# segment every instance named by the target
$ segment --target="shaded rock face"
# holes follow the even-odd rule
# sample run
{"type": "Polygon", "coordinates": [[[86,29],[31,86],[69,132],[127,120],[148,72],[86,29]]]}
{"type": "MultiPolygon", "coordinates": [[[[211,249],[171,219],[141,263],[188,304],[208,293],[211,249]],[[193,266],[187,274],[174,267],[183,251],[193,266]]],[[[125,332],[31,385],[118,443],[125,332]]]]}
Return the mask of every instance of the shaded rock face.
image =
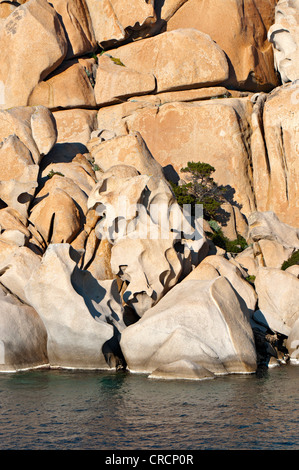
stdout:
{"type": "Polygon", "coordinates": [[[48,366],[47,347],[47,333],[44,325],[38,314],[32,307],[25,304],[9,293],[6,289],[1,286],[0,293],[1,314],[0,317],[0,372],[12,372],[40,366],[48,366]]]}

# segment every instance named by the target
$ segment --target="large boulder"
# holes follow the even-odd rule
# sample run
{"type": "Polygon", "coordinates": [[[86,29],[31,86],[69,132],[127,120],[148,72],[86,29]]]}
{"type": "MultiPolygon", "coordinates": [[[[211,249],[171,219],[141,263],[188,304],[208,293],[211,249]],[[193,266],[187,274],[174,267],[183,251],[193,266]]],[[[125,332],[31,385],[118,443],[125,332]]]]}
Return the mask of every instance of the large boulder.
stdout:
{"type": "Polygon", "coordinates": [[[220,276],[226,277],[226,278],[231,284],[239,299],[240,303],[245,302],[247,308],[250,314],[254,312],[257,302],[257,297],[254,288],[245,280],[242,268],[222,256],[216,255],[209,255],[181,282],[186,282],[192,279],[203,280],[210,280],[215,279],[220,276]]]}
{"type": "Polygon", "coordinates": [[[0,144],[0,200],[8,206],[19,211],[24,215],[26,215],[31,201],[36,190],[39,171],[39,166],[33,163],[30,151],[20,139],[14,134],[4,139],[0,144]]]}
{"type": "Polygon", "coordinates": [[[107,369],[118,366],[121,361],[121,357],[118,352],[118,335],[123,327],[122,316],[123,311],[119,298],[117,287],[114,280],[97,282],[90,273],[79,269],[77,265],[80,255],[67,244],[52,244],[48,248],[38,269],[33,272],[25,288],[25,293],[28,300],[38,313],[44,323],[47,333],[47,347],[49,363],[53,366],[93,369],[107,369]]]}
{"type": "Polygon", "coordinates": [[[253,334],[247,317],[248,313],[245,305],[241,305],[229,281],[222,276],[208,281],[192,280],[181,283],[177,285],[161,299],[159,303],[147,311],[139,321],[123,330],[120,344],[129,369],[133,372],[140,372],[159,376],[162,368],[164,375],[171,372],[171,377],[177,377],[194,378],[194,367],[197,368],[199,377],[232,373],[251,373],[256,371],[256,354],[253,334]],[[190,362],[196,366],[190,367],[190,362]]]}
{"type": "Polygon", "coordinates": [[[248,241],[252,246],[247,249],[246,253],[238,255],[237,260],[242,265],[248,266],[251,274],[255,275],[254,263],[257,266],[273,268],[281,268],[282,264],[289,259],[295,250],[299,248],[299,230],[281,221],[274,212],[270,211],[264,212],[257,211],[249,215],[248,220],[248,241]]]}
{"type": "Polygon", "coordinates": [[[53,7],[45,0],[30,0],[14,10],[4,21],[1,26],[0,31],[1,64],[0,73],[0,100],[0,108],[6,109],[16,106],[26,106],[31,93],[36,85],[54,70],[65,58],[67,51],[67,42],[64,31],[57,14],[53,7]]]}
{"type": "Polygon", "coordinates": [[[0,290],[0,372],[12,372],[44,366],[48,366],[47,347],[47,333],[44,325],[41,319],[37,313],[31,306],[27,305],[19,300],[1,285],[0,290]]]}
{"type": "Polygon", "coordinates": [[[94,90],[96,103],[100,106],[106,106],[113,103],[122,101],[130,96],[146,94],[155,91],[156,85],[156,81],[154,75],[151,73],[146,73],[123,65],[122,62],[108,54],[99,56],[94,90]]]}
{"type": "MultiPolygon", "coordinates": [[[[153,74],[157,81],[156,91],[158,92],[188,88],[202,87],[221,83],[228,78],[229,67],[224,53],[208,35],[194,29],[179,29],[175,31],[166,32],[153,37],[127,44],[112,50],[111,54],[118,59],[127,67],[139,72],[153,74]]],[[[139,90],[135,90],[137,95],[139,90]]]]}
{"type": "Polygon", "coordinates": [[[27,148],[30,152],[34,164],[39,164],[44,156],[49,152],[55,144],[57,139],[57,130],[55,121],[53,115],[50,110],[43,106],[25,107],[21,106],[5,110],[0,110],[0,142],[12,135],[16,135],[19,139],[27,148]]]}
{"type": "Polygon", "coordinates": [[[41,261],[41,257],[36,254],[29,248],[25,246],[19,246],[8,243],[5,247],[2,239],[1,251],[0,270],[0,279],[1,285],[5,287],[9,292],[15,296],[22,302],[28,304],[25,292],[25,286],[33,271],[37,270],[41,261]]]}
{"type": "Polygon", "coordinates": [[[248,139],[250,135],[250,116],[251,104],[249,98],[222,98],[224,99],[207,100],[195,102],[171,102],[160,107],[151,105],[128,110],[124,118],[109,120],[105,125],[104,113],[99,112],[98,119],[99,128],[106,128],[122,134],[121,126],[125,126],[128,131],[138,131],[141,135],[153,156],[163,168],[167,178],[176,181],[186,178],[186,174],[179,171],[190,161],[200,161],[208,163],[215,168],[214,179],[218,184],[226,187],[227,191],[225,196],[230,203],[238,204],[243,214],[247,215],[255,209],[255,198],[252,189],[252,177],[250,148],[248,146],[248,139]],[[213,126],[209,125],[213,121],[213,126]]]}
{"type": "Polygon", "coordinates": [[[255,211],[248,218],[249,229],[248,236],[249,240],[255,242],[259,242],[262,240],[267,240],[276,242],[285,247],[292,248],[299,248],[299,229],[292,227],[286,223],[285,223],[272,211],[261,212],[255,211]]]}
{"type": "Polygon", "coordinates": [[[58,14],[65,31],[68,45],[66,59],[72,58],[75,56],[81,56],[93,51],[96,47],[96,41],[94,37],[91,20],[85,0],[48,0],[58,14]]]}
{"type": "Polygon", "coordinates": [[[51,243],[71,243],[80,231],[82,227],[81,224],[80,213],[75,202],[67,192],[57,186],[33,208],[30,214],[29,220],[30,222],[42,237],[46,244],[47,245],[51,243]]]}
{"type": "Polygon", "coordinates": [[[271,268],[259,267],[255,281],[255,287],[258,297],[258,303],[259,311],[254,314],[254,318],[264,321],[270,329],[287,337],[290,333],[298,317],[299,291],[299,279],[292,274],[279,269],[271,268]]]}
{"type": "Polygon", "coordinates": [[[163,170],[160,164],[154,159],[139,132],[131,132],[131,133],[106,140],[102,139],[101,135],[93,138],[88,142],[87,146],[94,162],[101,171],[105,172],[115,165],[130,165],[137,169],[140,174],[151,175],[164,178],[163,170]]]}
{"type": "Polygon", "coordinates": [[[153,0],[148,1],[144,0],[134,0],[127,2],[116,0],[85,0],[90,14],[94,35],[98,44],[105,49],[120,42],[122,42],[137,33],[142,35],[142,30],[155,23],[156,19],[153,0]]]}
{"type": "Polygon", "coordinates": [[[264,98],[262,97],[257,105],[260,109],[259,117],[260,125],[255,128],[254,137],[251,141],[253,173],[253,185],[256,198],[257,211],[274,211],[281,221],[295,227],[299,227],[298,195],[299,187],[298,160],[299,138],[298,127],[299,109],[298,105],[299,83],[295,81],[277,88],[264,98]]]}
{"type": "Polygon", "coordinates": [[[69,61],[65,61],[61,66],[57,68],[53,74],[37,84],[30,96],[28,103],[30,106],[41,105],[45,106],[52,110],[57,109],[61,109],[78,108],[82,107],[91,108],[96,106],[96,102],[94,94],[94,90],[93,71],[95,67],[95,59],[79,59],[69,61]]]}
{"type": "Polygon", "coordinates": [[[185,2],[162,2],[162,17],[166,14],[166,10],[170,11],[169,4],[176,5],[172,14],[164,17],[167,21],[166,30],[171,31],[181,28],[194,28],[209,35],[226,54],[230,64],[230,85],[245,90],[270,90],[279,84],[274,68],[272,47],[267,38],[267,31],[274,21],[274,12],[276,0],[270,0],[266,2],[262,0],[249,0],[241,2],[237,0],[216,1],[212,0],[189,0],[185,2]]]}

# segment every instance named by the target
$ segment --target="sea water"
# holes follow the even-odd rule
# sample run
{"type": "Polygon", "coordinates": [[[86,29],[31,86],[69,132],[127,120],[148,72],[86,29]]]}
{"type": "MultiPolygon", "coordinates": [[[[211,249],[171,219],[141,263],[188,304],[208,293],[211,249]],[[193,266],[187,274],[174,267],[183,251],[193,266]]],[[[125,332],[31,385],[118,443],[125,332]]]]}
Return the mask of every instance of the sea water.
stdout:
{"type": "Polygon", "coordinates": [[[215,379],[199,381],[175,380],[170,381],[149,379],[143,375],[137,375],[126,372],[115,372],[55,370],[39,370],[0,375],[0,450],[166,450],[299,450],[299,397],[298,393],[299,366],[284,365],[266,370],[263,374],[222,376],[215,379]]]}

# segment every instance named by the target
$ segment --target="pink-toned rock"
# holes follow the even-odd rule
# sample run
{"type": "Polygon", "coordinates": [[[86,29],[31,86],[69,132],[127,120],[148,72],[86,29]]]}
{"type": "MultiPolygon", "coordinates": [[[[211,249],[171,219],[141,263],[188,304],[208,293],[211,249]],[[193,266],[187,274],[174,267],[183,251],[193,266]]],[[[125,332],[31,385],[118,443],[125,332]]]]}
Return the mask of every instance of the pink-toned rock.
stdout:
{"type": "Polygon", "coordinates": [[[257,104],[260,108],[259,118],[256,110],[256,120],[260,122],[255,125],[255,134],[252,143],[253,175],[254,187],[258,211],[274,211],[280,220],[294,227],[299,227],[299,168],[298,164],[299,146],[299,129],[298,125],[299,113],[298,101],[299,93],[299,84],[295,82],[275,89],[267,98],[261,97],[262,104],[257,104]]]}
{"type": "Polygon", "coordinates": [[[85,146],[90,139],[91,134],[97,127],[97,110],[77,109],[71,109],[69,110],[61,110],[53,112],[56,123],[58,135],[57,136],[57,143],[61,144],[74,143],[79,143],[85,146]]]}
{"type": "Polygon", "coordinates": [[[12,108],[8,110],[0,110],[0,142],[12,135],[17,136],[20,141],[24,144],[30,152],[32,159],[35,164],[39,164],[44,156],[50,151],[56,142],[57,136],[57,131],[53,115],[50,110],[43,106],[29,107],[21,107],[12,108]]]}
{"type": "Polygon", "coordinates": [[[152,175],[164,178],[162,166],[153,158],[139,132],[132,132],[129,134],[116,137],[102,142],[100,137],[91,139],[87,145],[91,155],[94,159],[95,164],[99,167],[100,170],[106,172],[113,166],[122,164],[132,166],[138,170],[140,174],[152,175]]]}
{"type": "Polygon", "coordinates": [[[85,0],[48,0],[58,14],[61,22],[65,30],[68,43],[68,49],[66,57],[67,59],[86,54],[94,50],[96,46],[96,42],[94,38],[90,15],[85,0]]]}
{"type": "Polygon", "coordinates": [[[127,2],[116,0],[85,0],[90,14],[94,35],[99,45],[105,49],[131,36],[134,31],[139,31],[147,27],[156,21],[156,17],[154,9],[153,0],[148,1],[144,0],[134,0],[127,2]]]}
{"type": "Polygon", "coordinates": [[[209,35],[227,55],[231,64],[230,79],[231,84],[247,90],[254,90],[271,89],[279,84],[274,68],[272,45],[267,41],[267,31],[274,21],[274,17],[276,0],[249,0],[240,2],[236,0],[217,1],[211,0],[187,0],[174,14],[168,21],[166,28],[168,32],[181,28],[194,28],[209,35]]]}
{"type": "Polygon", "coordinates": [[[17,8],[5,19],[0,30],[1,67],[0,72],[0,109],[6,109],[15,106],[26,106],[30,95],[35,86],[55,69],[65,58],[67,51],[67,43],[64,31],[54,8],[45,0],[31,0],[17,8]],[[23,46],[26,41],[26,47],[23,46]]]}
{"type": "Polygon", "coordinates": [[[227,61],[224,53],[218,45],[207,35],[195,29],[179,29],[177,30],[163,33],[153,37],[127,44],[118,48],[114,49],[111,53],[114,57],[119,59],[125,66],[140,72],[153,74],[157,82],[157,92],[195,87],[203,87],[218,84],[223,82],[228,78],[229,70],[227,61]]]}
{"type": "Polygon", "coordinates": [[[146,94],[155,91],[156,84],[154,76],[150,73],[144,73],[130,68],[114,62],[114,58],[106,55],[99,56],[96,76],[95,93],[95,97],[97,105],[102,105],[112,104],[115,102],[119,102],[128,97],[140,94],[146,94]]]}
{"type": "Polygon", "coordinates": [[[31,106],[42,105],[53,110],[63,108],[63,109],[84,107],[91,108],[96,106],[95,95],[94,97],[93,66],[96,64],[94,59],[85,60],[81,59],[77,60],[64,62],[49,78],[37,84],[29,98],[28,103],[31,106]]]}
{"type": "Polygon", "coordinates": [[[56,187],[50,194],[39,202],[33,209],[30,215],[29,220],[45,241],[46,244],[53,243],[68,243],[74,240],[81,229],[80,214],[78,209],[74,201],[66,192],[56,187]]]}
{"type": "MultiPolygon", "coordinates": [[[[154,158],[159,162],[164,169],[166,176],[171,179],[175,173],[184,179],[186,174],[180,172],[181,168],[185,167],[189,161],[200,161],[210,163],[216,170],[213,176],[216,182],[227,187],[227,198],[241,205],[241,212],[245,215],[249,215],[255,208],[254,194],[252,188],[251,156],[248,141],[250,134],[250,116],[252,105],[247,98],[238,99],[232,98],[203,101],[188,103],[169,103],[161,107],[149,106],[143,108],[124,117],[122,121],[129,131],[134,130],[140,133],[154,158]]],[[[104,127],[103,120],[100,125],[104,127]]],[[[115,125],[120,126],[116,120],[115,125]]]]}

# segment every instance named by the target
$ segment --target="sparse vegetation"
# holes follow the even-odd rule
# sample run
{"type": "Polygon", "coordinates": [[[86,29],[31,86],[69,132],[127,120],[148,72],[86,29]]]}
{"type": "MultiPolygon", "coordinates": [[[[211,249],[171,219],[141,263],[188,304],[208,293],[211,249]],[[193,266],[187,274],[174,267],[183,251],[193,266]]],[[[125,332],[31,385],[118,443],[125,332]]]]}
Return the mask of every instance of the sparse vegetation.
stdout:
{"type": "Polygon", "coordinates": [[[299,265],[299,250],[296,250],[290,257],[289,259],[282,264],[281,268],[282,270],[286,270],[289,267],[295,265],[299,265]]]}
{"type": "Polygon", "coordinates": [[[112,56],[107,54],[112,61],[117,65],[125,67],[125,66],[119,58],[116,58],[112,56]]]}
{"type": "Polygon", "coordinates": [[[250,275],[246,277],[246,279],[249,283],[253,285],[255,281],[256,277],[257,276],[251,275],[250,275]]]}
{"type": "Polygon", "coordinates": [[[243,251],[244,249],[248,247],[248,245],[245,239],[239,234],[238,233],[237,239],[233,240],[228,239],[223,233],[221,229],[217,231],[212,233],[212,234],[209,238],[212,240],[215,245],[221,248],[230,253],[239,253],[243,251]]]}
{"type": "Polygon", "coordinates": [[[179,186],[173,185],[173,189],[179,204],[191,204],[193,207],[196,204],[202,204],[204,217],[206,220],[215,219],[218,210],[224,200],[223,195],[225,191],[224,187],[218,185],[211,176],[211,175],[216,169],[208,163],[198,162],[188,162],[187,166],[181,169],[181,173],[188,173],[187,177],[191,180],[189,182],[179,186]]]}
{"type": "Polygon", "coordinates": [[[201,162],[188,162],[187,166],[181,169],[181,173],[188,173],[188,177],[191,181],[187,183],[180,185],[171,184],[174,193],[177,199],[179,205],[190,204],[192,209],[192,213],[194,213],[194,208],[196,204],[202,204],[203,208],[203,215],[205,220],[207,220],[211,227],[211,231],[208,235],[215,245],[231,253],[238,253],[244,250],[248,246],[246,240],[240,235],[233,241],[227,238],[223,233],[220,226],[215,219],[217,218],[219,209],[224,200],[224,193],[226,189],[222,186],[218,185],[213,179],[211,175],[216,169],[209,164],[201,162]]]}
{"type": "Polygon", "coordinates": [[[51,169],[47,176],[49,179],[53,177],[54,175],[58,175],[64,177],[64,174],[60,173],[61,172],[56,172],[52,169],[51,169]]]}

